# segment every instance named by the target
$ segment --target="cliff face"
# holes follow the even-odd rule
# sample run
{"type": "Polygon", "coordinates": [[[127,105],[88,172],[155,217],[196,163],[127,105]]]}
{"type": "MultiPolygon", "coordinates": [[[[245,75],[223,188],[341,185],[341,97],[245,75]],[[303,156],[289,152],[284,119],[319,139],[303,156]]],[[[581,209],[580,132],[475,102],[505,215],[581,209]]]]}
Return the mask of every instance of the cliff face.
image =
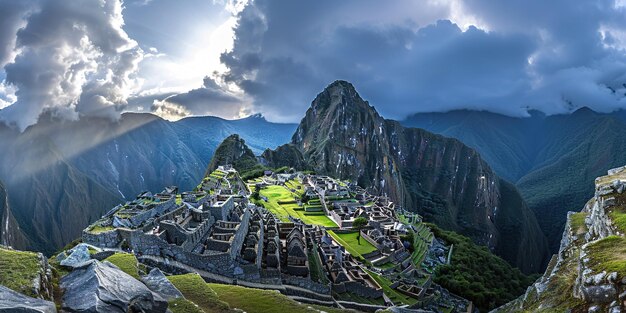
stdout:
{"type": "Polygon", "coordinates": [[[9,197],[5,188],[1,181],[0,183],[0,245],[9,246],[23,246],[27,244],[27,241],[20,229],[12,214],[9,202],[9,197]]]}
{"type": "Polygon", "coordinates": [[[569,212],[559,251],[552,259],[544,275],[533,284],[522,297],[496,310],[498,312],[564,312],[568,310],[575,312],[621,312],[625,309],[626,285],[626,167],[608,170],[608,175],[595,179],[595,195],[588,201],[580,213],[569,212]]]}
{"type": "Polygon", "coordinates": [[[292,138],[292,143],[301,151],[310,168],[317,172],[355,181],[374,193],[386,195],[404,208],[416,210],[429,221],[471,237],[475,242],[488,246],[525,272],[539,271],[547,251],[545,239],[533,215],[529,212],[516,189],[498,178],[477,152],[456,140],[433,134],[421,129],[405,128],[395,121],[383,119],[370,104],[362,99],[350,83],[338,80],[326,88],[313,102],[292,138]],[[502,189],[506,189],[506,198],[503,197],[502,189]],[[513,235],[504,232],[513,231],[513,235]]]}
{"type": "Polygon", "coordinates": [[[278,147],[274,150],[266,149],[260,157],[259,159],[260,163],[266,166],[273,168],[278,168],[284,166],[286,166],[300,170],[306,170],[308,165],[307,165],[302,154],[297,147],[292,144],[286,144],[278,147]]]}

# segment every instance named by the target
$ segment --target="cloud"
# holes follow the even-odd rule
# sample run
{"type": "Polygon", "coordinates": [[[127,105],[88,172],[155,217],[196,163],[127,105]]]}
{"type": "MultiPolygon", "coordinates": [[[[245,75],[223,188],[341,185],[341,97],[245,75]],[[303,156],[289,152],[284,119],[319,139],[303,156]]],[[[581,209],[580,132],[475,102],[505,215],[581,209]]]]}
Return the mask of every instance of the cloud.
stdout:
{"type": "Polygon", "coordinates": [[[221,61],[228,69],[223,76],[224,81],[235,84],[254,100],[252,110],[262,112],[273,121],[298,121],[317,92],[336,79],[345,79],[354,83],[359,91],[384,115],[391,118],[401,118],[411,113],[429,111],[443,111],[461,108],[484,109],[512,115],[525,115],[528,108],[535,108],[551,114],[566,112],[584,105],[604,112],[625,106],[623,87],[626,82],[624,35],[626,29],[625,8],[611,1],[555,2],[515,0],[495,3],[486,0],[412,1],[387,2],[335,1],[321,1],[298,3],[258,0],[249,4],[239,13],[233,49],[221,55],[221,61]]]}
{"type": "MultiPolygon", "coordinates": [[[[39,114],[45,110],[52,110],[68,118],[76,118],[82,115],[89,115],[117,117],[126,104],[126,100],[139,83],[134,74],[143,56],[143,52],[134,40],[130,39],[123,29],[122,4],[120,0],[63,0],[57,1],[41,0],[35,1],[25,9],[14,8],[18,16],[11,25],[20,25],[19,30],[7,39],[16,43],[8,53],[14,55],[14,60],[3,67],[6,73],[5,84],[11,84],[16,90],[17,101],[0,112],[1,119],[22,129],[36,122],[39,114]]],[[[12,1],[9,7],[13,5],[23,8],[20,1],[12,1]]]]}
{"type": "Polygon", "coordinates": [[[152,107],[153,112],[167,119],[178,119],[190,115],[209,115],[230,118],[238,118],[249,114],[247,107],[247,103],[238,96],[225,90],[210,77],[205,77],[201,88],[194,89],[184,93],[179,93],[168,96],[161,101],[155,101],[152,107]]]}

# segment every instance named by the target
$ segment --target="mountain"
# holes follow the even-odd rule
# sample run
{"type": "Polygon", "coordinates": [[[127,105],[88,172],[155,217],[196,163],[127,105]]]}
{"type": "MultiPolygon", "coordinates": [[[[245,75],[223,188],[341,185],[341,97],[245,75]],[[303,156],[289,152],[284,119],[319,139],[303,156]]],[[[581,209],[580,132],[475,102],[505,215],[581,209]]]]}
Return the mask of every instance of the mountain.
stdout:
{"type": "MultiPolygon", "coordinates": [[[[83,228],[121,201],[132,199],[142,191],[160,192],[167,185],[178,185],[184,190],[191,190],[202,178],[206,167],[220,142],[233,133],[238,133],[249,142],[253,150],[260,153],[267,148],[272,148],[289,141],[289,134],[294,132],[296,125],[271,123],[259,116],[231,121],[213,117],[196,117],[170,122],[150,114],[125,113],[117,122],[102,118],[82,118],[76,121],[60,120],[49,114],[42,115],[37,123],[21,133],[0,124],[0,142],[4,143],[0,156],[0,178],[5,184],[12,216],[16,219],[12,229],[19,229],[27,236],[26,240],[14,242],[15,248],[34,249],[49,254],[80,235],[83,228]]],[[[6,240],[3,234],[0,241],[6,240]]]]}
{"type": "Polygon", "coordinates": [[[608,171],[608,174],[595,180],[594,194],[580,212],[568,212],[565,227],[557,254],[553,256],[544,274],[519,298],[496,310],[496,312],[620,312],[626,308],[623,300],[626,293],[626,262],[624,257],[626,249],[626,166],[608,171]]]}
{"type": "Polygon", "coordinates": [[[515,184],[532,210],[538,218],[541,228],[548,238],[552,252],[559,248],[559,239],[563,229],[567,211],[582,207],[593,194],[593,179],[609,169],[626,163],[626,113],[622,111],[606,114],[598,113],[586,108],[582,108],[570,114],[547,116],[538,112],[531,112],[529,117],[522,118],[510,117],[493,113],[463,110],[444,113],[426,113],[413,115],[402,122],[404,126],[420,127],[447,136],[456,138],[478,151],[499,175],[515,184]]]}
{"type": "Polygon", "coordinates": [[[403,127],[399,122],[382,118],[368,102],[364,101],[350,83],[336,80],[315,98],[292,138],[291,144],[301,152],[309,167],[316,172],[354,181],[375,193],[387,195],[402,207],[419,212],[425,219],[442,227],[468,236],[478,243],[489,247],[495,252],[525,272],[540,271],[547,253],[546,242],[534,216],[525,204],[515,187],[498,177],[476,151],[457,140],[433,134],[421,129],[403,127]]]}
{"type": "Polygon", "coordinates": [[[7,246],[26,245],[26,240],[15,219],[13,216],[10,208],[8,194],[2,182],[0,182],[0,245],[7,246]]]}
{"type": "Polygon", "coordinates": [[[217,148],[204,176],[208,176],[220,165],[230,164],[243,175],[247,172],[252,170],[260,166],[258,161],[251,149],[247,146],[245,141],[237,134],[233,134],[226,138],[217,148]]]}

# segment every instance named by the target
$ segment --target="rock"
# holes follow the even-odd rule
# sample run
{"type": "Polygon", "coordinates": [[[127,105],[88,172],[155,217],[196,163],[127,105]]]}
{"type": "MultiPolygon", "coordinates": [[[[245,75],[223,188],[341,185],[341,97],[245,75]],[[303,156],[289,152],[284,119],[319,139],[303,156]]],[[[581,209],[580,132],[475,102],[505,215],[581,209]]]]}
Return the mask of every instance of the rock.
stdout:
{"type": "Polygon", "coordinates": [[[610,283],[615,283],[617,279],[618,276],[617,272],[612,272],[607,275],[607,281],[610,283]]]}
{"type": "Polygon", "coordinates": [[[604,271],[600,273],[592,276],[589,278],[591,278],[591,282],[595,285],[599,285],[603,283],[605,276],[606,278],[606,272],[604,271]]]}
{"type": "Polygon", "coordinates": [[[71,252],[67,258],[63,259],[60,263],[60,265],[74,268],[79,266],[91,259],[87,245],[81,243],[69,251],[71,252]]]}
{"type": "Polygon", "coordinates": [[[14,291],[6,287],[0,285],[0,313],[6,313],[16,312],[23,313],[56,313],[57,311],[54,303],[53,302],[32,298],[14,291]]]}
{"type": "Polygon", "coordinates": [[[602,285],[596,286],[583,287],[582,291],[584,299],[589,302],[594,303],[609,303],[615,300],[617,293],[616,289],[610,285],[602,285]]]}
{"type": "Polygon", "coordinates": [[[142,278],[142,282],[151,290],[155,293],[167,300],[178,298],[182,298],[183,296],[180,292],[166,277],[158,268],[153,268],[148,275],[142,278]]]}
{"type": "Polygon", "coordinates": [[[597,313],[601,312],[601,308],[598,306],[592,306],[588,309],[588,313],[597,313]]]}
{"type": "Polygon", "coordinates": [[[72,272],[61,279],[60,287],[66,290],[62,300],[62,308],[64,312],[108,313],[145,312],[164,313],[167,309],[167,301],[151,291],[143,284],[131,276],[122,271],[114,265],[106,261],[102,263],[96,260],[91,260],[75,268],[72,272]]]}

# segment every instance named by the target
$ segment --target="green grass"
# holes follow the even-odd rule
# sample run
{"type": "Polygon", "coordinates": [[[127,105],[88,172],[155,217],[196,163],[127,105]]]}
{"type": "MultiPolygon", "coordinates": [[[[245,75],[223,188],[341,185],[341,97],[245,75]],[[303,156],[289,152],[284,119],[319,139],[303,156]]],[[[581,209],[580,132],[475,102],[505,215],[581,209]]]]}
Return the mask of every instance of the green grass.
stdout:
{"type": "Polygon", "coordinates": [[[358,232],[342,233],[336,233],[333,231],[328,231],[329,236],[330,235],[351,254],[356,257],[362,257],[363,254],[366,254],[377,250],[376,247],[371,244],[366,240],[361,237],[360,244],[357,239],[358,232]]]}
{"type": "Polygon", "coordinates": [[[416,303],[417,301],[416,299],[409,297],[398,292],[389,286],[393,283],[388,279],[378,275],[370,271],[365,271],[382,287],[383,291],[394,303],[395,304],[399,304],[399,303],[411,305],[416,303]]]}
{"type": "Polygon", "coordinates": [[[111,226],[105,226],[105,227],[98,225],[93,225],[89,230],[90,233],[96,234],[108,231],[114,230],[115,228],[111,226]]]}
{"type": "Polygon", "coordinates": [[[279,202],[290,202],[295,199],[293,198],[298,196],[283,186],[274,185],[263,188],[260,192],[260,195],[267,198],[267,202],[262,200],[255,203],[262,205],[282,221],[286,222],[289,221],[289,216],[300,219],[306,224],[323,226],[328,227],[338,227],[331,219],[324,215],[308,215],[295,203],[291,203],[279,204],[279,202]]]}
{"type": "Polygon", "coordinates": [[[576,233],[580,230],[584,231],[585,227],[585,223],[584,222],[587,215],[587,214],[583,212],[580,212],[576,213],[572,213],[570,219],[570,223],[572,230],[576,233]]]}
{"type": "Polygon", "coordinates": [[[138,271],[138,262],[136,258],[133,254],[123,253],[117,253],[105,259],[105,260],[110,262],[117,266],[121,270],[139,280],[140,278],[138,271]]]}
{"type": "Polygon", "coordinates": [[[299,303],[283,295],[277,291],[248,288],[239,286],[218,284],[209,284],[210,288],[216,292],[220,300],[227,302],[232,308],[236,308],[244,311],[248,313],[274,313],[297,312],[319,313],[323,310],[324,312],[333,313],[345,312],[345,311],[333,308],[316,306],[299,303]]]}
{"type": "MultiPolygon", "coordinates": [[[[215,291],[197,274],[185,274],[183,275],[167,276],[168,280],[183,294],[186,299],[192,302],[202,310],[199,312],[211,313],[229,312],[231,311],[227,303],[219,299],[215,291]]],[[[183,311],[181,308],[181,311],[174,311],[174,313],[198,312],[199,311],[183,311]]],[[[185,309],[189,308],[189,304],[181,304],[185,309]]]]}
{"type": "Polygon", "coordinates": [[[186,299],[182,298],[177,298],[179,299],[174,299],[170,301],[169,302],[168,309],[172,311],[174,313],[204,313],[204,311],[197,306],[197,305],[190,301],[186,299]]]}
{"type": "Polygon", "coordinates": [[[619,236],[610,236],[588,245],[587,249],[590,260],[590,264],[595,273],[603,271],[612,272],[617,272],[620,279],[626,276],[626,238],[619,236]]]}
{"type": "Polygon", "coordinates": [[[8,288],[32,297],[37,296],[33,293],[32,288],[33,280],[39,276],[40,264],[36,253],[31,252],[17,251],[0,248],[0,285],[6,286],[8,288]]]}

